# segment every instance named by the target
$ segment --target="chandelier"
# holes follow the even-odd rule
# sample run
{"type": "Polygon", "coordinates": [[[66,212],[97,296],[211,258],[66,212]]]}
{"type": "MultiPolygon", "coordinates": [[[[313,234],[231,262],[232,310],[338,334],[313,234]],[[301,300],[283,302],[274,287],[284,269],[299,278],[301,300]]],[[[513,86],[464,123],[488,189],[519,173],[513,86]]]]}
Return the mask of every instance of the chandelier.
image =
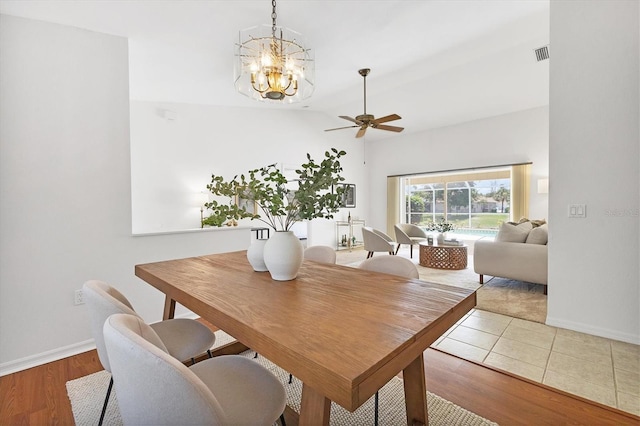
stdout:
{"type": "Polygon", "coordinates": [[[304,46],[301,34],[287,28],[276,26],[276,1],[272,0],[272,25],[255,26],[239,32],[239,40],[237,44],[236,59],[234,74],[235,86],[240,93],[256,100],[272,100],[290,103],[299,102],[310,97],[314,90],[314,61],[309,49],[304,46]]]}

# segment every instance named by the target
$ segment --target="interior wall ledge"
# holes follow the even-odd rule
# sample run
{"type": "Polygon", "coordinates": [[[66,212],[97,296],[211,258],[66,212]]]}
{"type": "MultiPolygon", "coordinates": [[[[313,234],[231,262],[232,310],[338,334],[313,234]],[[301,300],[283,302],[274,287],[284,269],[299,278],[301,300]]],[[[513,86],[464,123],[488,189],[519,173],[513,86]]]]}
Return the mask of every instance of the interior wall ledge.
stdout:
{"type": "Polygon", "coordinates": [[[230,231],[241,230],[251,230],[254,226],[225,226],[223,227],[212,227],[198,228],[179,230],[161,231],[145,232],[141,232],[133,233],[130,235],[134,237],[157,236],[161,235],[182,234],[194,233],[211,232],[230,231]]]}

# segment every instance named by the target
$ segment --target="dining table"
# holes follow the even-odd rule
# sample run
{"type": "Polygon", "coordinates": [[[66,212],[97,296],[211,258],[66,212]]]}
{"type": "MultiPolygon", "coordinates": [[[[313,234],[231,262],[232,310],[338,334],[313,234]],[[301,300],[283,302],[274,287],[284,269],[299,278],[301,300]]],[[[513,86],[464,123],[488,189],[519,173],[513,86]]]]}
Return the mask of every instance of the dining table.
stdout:
{"type": "Polygon", "coordinates": [[[332,401],[353,412],[395,376],[402,372],[408,425],[428,424],[424,351],[476,305],[476,294],[473,290],[339,265],[304,260],[296,278],[289,281],[276,281],[266,272],[254,272],[246,257],[246,251],[237,251],[135,265],[135,275],[165,294],[164,319],[173,318],[177,302],[299,379],[303,382],[299,418],[299,425],[328,425],[332,401]]]}

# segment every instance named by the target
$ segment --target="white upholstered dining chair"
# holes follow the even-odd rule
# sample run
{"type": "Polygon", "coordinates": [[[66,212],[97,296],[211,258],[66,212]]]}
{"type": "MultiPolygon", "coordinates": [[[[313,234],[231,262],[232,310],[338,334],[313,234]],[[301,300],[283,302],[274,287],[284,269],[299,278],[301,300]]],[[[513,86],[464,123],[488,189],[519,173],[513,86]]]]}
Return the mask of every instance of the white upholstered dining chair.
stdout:
{"type": "MultiPolygon", "coordinates": [[[[419,279],[419,273],[415,264],[411,261],[403,257],[392,255],[394,256],[386,256],[372,257],[361,262],[358,268],[366,270],[401,276],[407,278],[419,279]]],[[[378,426],[378,419],[379,393],[376,391],[374,402],[374,425],[378,426]]]]}
{"type": "Polygon", "coordinates": [[[323,245],[316,245],[308,247],[304,250],[304,259],[315,261],[323,263],[336,263],[336,251],[331,247],[323,245]]]}
{"type": "MultiPolygon", "coordinates": [[[[96,280],[91,280],[84,283],[83,288],[83,294],[89,309],[91,328],[96,345],[99,359],[105,370],[111,372],[110,360],[105,347],[103,332],[103,327],[107,318],[114,314],[121,313],[138,316],[125,296],[115,288],[104,282],[96,280]]],[[[205,325],[192,319],[171,319],[151,324],[152,329],[159,337],[167,349],[169,354],[180,361],[191,360],[193,364],[196,356],[207,352],[211,356],[210,349],[215,342],[215,334],[205,325]]],[[[112,376],[106,395],[98,425],[102,424],[113,385],[113,377],[112,376]]]]}
{"type": "Polygon", "coordinates": [[[364,260],[358,267],[362,269],[395,275],[401,276],[407,278],[419,279],[419,273],[415,264],[410,260],[400,256],[379,256],[364,260]]]}
{"type": "Polygon", "coordinates": [[[394,255],[395,245],[394,240],[381,231],[375,229],[370,227],[362,227],[364,250],[368,252],[367,258],[373,257],[374,252],[385,252],[394,255]]]}
{"type": "Polygon", "coordinates": [[[396,254],[402,244],[408,244],[410,247],[410,256],[412,259],[413,249],[413,245],[417,244],[422,241],[427,241],[427,235],[425,231],[421,228],[415,225],[406,223],[399,223],[394,226],[397,245],[396,254]]]}
{"type": "Polygon", "coordinates": [[[105,344],[111,364],[120,411],[124,425],[273,425],[282,416],[286,403],[284,387],[270,371],[251,359],[238,355],[225,355],[205,360],[188,367],[169,354],[168,350],[154,330],[136,315],[116,314],[109,317],[104,325],[105,344]]]}

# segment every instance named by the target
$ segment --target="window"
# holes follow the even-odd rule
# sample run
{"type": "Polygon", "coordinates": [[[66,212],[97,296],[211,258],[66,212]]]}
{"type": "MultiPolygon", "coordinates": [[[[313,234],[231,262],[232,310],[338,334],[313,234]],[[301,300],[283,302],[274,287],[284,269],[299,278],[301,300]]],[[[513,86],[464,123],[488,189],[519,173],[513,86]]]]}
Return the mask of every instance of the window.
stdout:
{"type": "MultiPolygon", "coordinates": [[[[388,213],[398,212],[397,217],[389,219],[389,224],[401,222],[414,224],[421,226],[433,221],[447,220],[454,223],[457,229],[483,231],[496,230],[504,222],[527,215],[528,205],[528,171],[530,164],[457,171],[442,173],[428,173],[397,177],[390,177],[389,188],[398,185],[396,200],[400,200],[399,207],[388,206],[388,213]]],[[[389,204],[394,193],[390,191],[389,204]]]]}

